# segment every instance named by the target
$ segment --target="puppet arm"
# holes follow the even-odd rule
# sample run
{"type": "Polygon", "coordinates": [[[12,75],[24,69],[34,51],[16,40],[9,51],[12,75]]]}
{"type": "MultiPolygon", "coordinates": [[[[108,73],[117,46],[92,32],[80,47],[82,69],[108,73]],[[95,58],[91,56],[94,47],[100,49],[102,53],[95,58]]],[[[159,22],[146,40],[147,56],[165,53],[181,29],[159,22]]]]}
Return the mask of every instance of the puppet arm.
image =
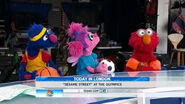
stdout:
{"type": "Polygon", "coordinates": [[[30,73],[26,71],[25,70],[26,63],[24,62],[22,62],[19,69],[19,76],[20,80],[27,80],[34,79],[36,75],[36,71],[34,71],[31,73],[30,73]]]}
{"type": "Polygon", "coordinates": [[[131,71],[137,71],[137,70],[140,65],[139,66],[140,62],[134,58],[130,58],[127,63],[126,65],[126,69],[129,69],[127,71],[131,70],[129,71],[133,70],[131,71]]]}
{"type": "Polygon", "coordinates": [[[98,63],[100,64],[95,68],[93,68],[89,66],[86,67],[87,70],[92,73],[100,72],[101,73],[106,73],[107,71],[107,65],[102,63],[98,63]]]}
{"type": "MultiPolygon", "coordinates": [[[[79,58],[78,62],[81,67],[82,68],[86,68],[86,70],[87,70],[91,73],[97,73],[98,72],[103,73],[107,72],[107,65],[103,63],[100,62],[97,66],[96,65],[94,69],[92,66],[91,67],[84,57],[81,58],[79,58]]],[[[97,55],[94,53],[92,53],[92,55],[94,59],[94,60],[98,62],[97,59],[97,55]]]]}
{"type": "Polygon", "coordinates": [[[130,58],[127,63],[126,65],[126,69],[127,73],[129,71],[147,71],[154,70],[152,66],[150,66],[154,64],[152,64],[149,66],[144,66],[144,63],[140,62],[134,58],[130,58]]]}
{"type": "Polygon", "coordinates": [[[58,69],[57,68],[54,64],[51,58],[49,60],[49,66],[54,68],[55,69],[56,69],[60,76],[62,76],[62,72],[58,69]]]}
{"type": "Polygon", "coordinates": [[[96,71],[102,73],[107,73],[107,65],[101,62],[100,62],[96,68],[96,71]]]}
{"type": "Polygon", "coordinates": [[[101,72],[107,72],[104,70],[107,70],[107,66],[106,65],[101,63],[102,64],[99,63],[97,67],[94,68],[89,65],[84,58],[80,58],[78,62],[79,66],[83,69],[84,68],[90,72],[91,73],[95,73],[99,72],[103,73],[101,72]]]}
{"type": "Polygon", "coordinates": [[[106,73],[107,71],[107,65],[103,63],[100,62],[96,68],[92,68],[91,66],[86,66],[86,68],[89,72],[94,73],[98,73],[96,72],[102,73],[106,73]]]}
{"type": "Polygon", "coordinates": [[[155,71],[160,70],[161,70],[161,64],[159,60],[155,60],[155,61],[150,62],[150,67],[154,68],[153,69],[153,70],[157,70],[155,71]]]}
{"type": "Polygon", "coordinates": [[[24,62],[20,64],[19,72],[19,76],[20,80],[25,80],[25,66],[26,62],[25,64],[24,62]]]}
{"type": "Polygon", "coordinates": [[[94,73],[96,72],[95,69],[89,66],[86,67],[86,68],[89,72],[94,73]]]}
{"type": "Polygon", "coordinates": [[[80,57],[82,58],[79,58],[78,63],[78,67],[79,65],[80,69],[85,69],[89,71],[91,73],[95,73],[96,72],[94,67],[93,69],[89,64],[84,57],[80,57]]]}

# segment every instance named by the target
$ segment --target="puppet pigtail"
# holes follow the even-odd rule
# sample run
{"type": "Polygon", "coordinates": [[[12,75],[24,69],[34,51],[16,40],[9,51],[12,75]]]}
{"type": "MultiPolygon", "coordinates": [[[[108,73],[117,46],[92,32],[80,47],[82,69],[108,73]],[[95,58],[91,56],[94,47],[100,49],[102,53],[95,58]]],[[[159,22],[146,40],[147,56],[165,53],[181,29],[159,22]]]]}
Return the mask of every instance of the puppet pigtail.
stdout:
{"type": "Polygon", "coordinates": [[[68,33],[68,34],[71,38],[75,38],[78,34],[79,35],[81,30],[83,29],[82,24],[78,23],[72,23],[69,28],[68,33]]]}
{"type": "MultiPolygon", "coordinates": [[[[68,43],[68,48],[70,56],[67,58],[67,62],[70,63],[72,63],[72,66],[74,66],[78,63],[78,59],[83,55],[83,43],[82,45],[81,41],[73,41],[68,43]]],[[[68,29],[68,34],[71,38],[75,40],[75,38],[78,36],[76,35],[81,35],[81,30],[83,29],[82,24],[76,23],[72,23],[70,26],[69,31],[68,29]]]]}

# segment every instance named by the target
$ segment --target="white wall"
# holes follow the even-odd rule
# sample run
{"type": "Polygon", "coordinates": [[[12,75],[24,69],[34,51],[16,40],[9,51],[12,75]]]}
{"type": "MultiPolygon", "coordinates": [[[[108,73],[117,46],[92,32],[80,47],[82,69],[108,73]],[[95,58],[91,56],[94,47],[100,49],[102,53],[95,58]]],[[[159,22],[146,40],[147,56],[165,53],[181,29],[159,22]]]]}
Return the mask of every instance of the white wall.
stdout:
{"type": "Polygon", "coordinates": [[[157,27],[157,31],[159,38],[159,42],[160,42],[158,46],[156,52],[157,50],[157,53],[163,54],[167,54],[168,40],[167,35],[168,37],[168,30],[164,28],[166,27],[168,23],[169,7],[169,0],[158,0],[158,12],[157,27]]]}

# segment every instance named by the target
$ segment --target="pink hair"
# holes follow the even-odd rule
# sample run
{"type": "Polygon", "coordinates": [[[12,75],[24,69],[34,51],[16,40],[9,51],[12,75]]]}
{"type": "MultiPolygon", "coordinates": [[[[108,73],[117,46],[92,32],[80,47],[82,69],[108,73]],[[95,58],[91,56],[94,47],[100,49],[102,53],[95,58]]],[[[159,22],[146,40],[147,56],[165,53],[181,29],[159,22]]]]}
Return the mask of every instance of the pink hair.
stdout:
{"type": "Polygon", "coordinates": [[[83,27],[82,28],[82,24],[78,23],[72,23],[69,28],[68,33],[68,35],[72,38],[76,40],[74,41],[80,41],[82,43],[83,47],[84,48],[85,48],[89,47],[85,41],[86,36],[87,38],[88,32],[88,27],[87,26],[83,27]]]}
{"type": "Polygon", "coordinates": [[[83,53],[83,47],[81,42],[77,41],[72,41],[74,42],[69,42],[68,45],[70,47],[68,47],[70,55],[74,57],[81,57],[83,53]]]}
{"type": "Polygon", "coordinates": [[[73,38],[76,32],[77,35],[78,34],[79,34],[82,29],[83,29],[82,24],[78,23],[72,23],[69,28],[68,32],[69,36],[73,38]]]}

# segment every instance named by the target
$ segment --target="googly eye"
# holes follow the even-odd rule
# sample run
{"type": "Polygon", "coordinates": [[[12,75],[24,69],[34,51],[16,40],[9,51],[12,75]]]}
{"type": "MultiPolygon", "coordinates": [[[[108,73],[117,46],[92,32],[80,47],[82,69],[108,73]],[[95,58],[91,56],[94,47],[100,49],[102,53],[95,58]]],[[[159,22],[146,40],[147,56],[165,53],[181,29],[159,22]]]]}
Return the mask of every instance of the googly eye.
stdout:
{"type": "Polygon", "coordinates": [[[89,33],[88,36],[89,40],[93,41],[92,40],[94,39],[94,35],[91,33],[89,33]]]}
{"type": "Polygon", "coordinates": [[[45,35],[43,38],[44,42],[45,41],[48,39],[48,35],[45,35]]]}
{"type": "Polygon", "coordinates": [[[51,29],[47,29],[47,33],[50,34],[52,34],[53,33],[51,29]]]}
{"type": "Polygon", "coordinates": [[[145,33],[144,29],[140,29],[137,31],[137,35],[140,37],[144,36],[145,34],[145,33]]]}
{"type": "Polygon", "coordinates": [[[149,29],[146,30],[146,33],[151,36],[153,34],[153,30],[149,28],[149,29]]]}

